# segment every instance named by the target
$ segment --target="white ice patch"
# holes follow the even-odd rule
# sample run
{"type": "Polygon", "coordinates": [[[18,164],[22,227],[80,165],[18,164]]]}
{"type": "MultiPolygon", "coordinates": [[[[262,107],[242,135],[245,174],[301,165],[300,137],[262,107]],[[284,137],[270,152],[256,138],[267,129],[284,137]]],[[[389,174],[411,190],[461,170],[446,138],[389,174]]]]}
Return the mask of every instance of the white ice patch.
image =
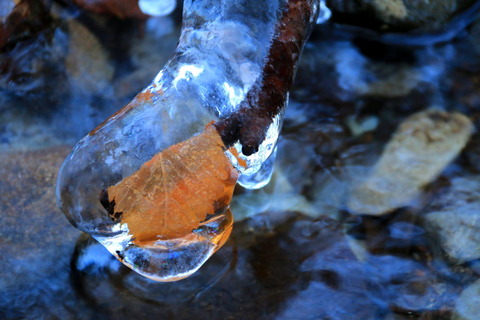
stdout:
{"type": "Polygon", "coordinates": [[[173,12],[176,7],[176,0],[139,0],[138,4],[142,12],[148,15],[155,16],[164,16],[168,15],[173,12]]]}
{"type": "MultiPolygon", "coordinates": [[[[240,104],[243,100],[245,96],[243,90],[239,90],[239,89],[232,86],[227,82],[223,82],[223,87],[228,96],[230,103],[232,106],[236,106],[240,104]]],[[[221,110],[217,110],[220,112],[221,114],[221,110]]]]}
{"type": "Polygon", "coordinates": [[[163,68],[156,76],[154,79],[153,83],[157,85],[157,86],[161,85],[159,86],[163,85],[163,83],[162,79],[164,75],[163,68]]]}
{"type": "Polygon", "coordinates": [[[199,76],[204,70],[204,68],[202,67],[198,67],[194,65],[184,65],[179,68],[178,74],[172,82],[173,86],[177,89],[177,85],[180,80],[190,80],[191,78],[199,76]]]}

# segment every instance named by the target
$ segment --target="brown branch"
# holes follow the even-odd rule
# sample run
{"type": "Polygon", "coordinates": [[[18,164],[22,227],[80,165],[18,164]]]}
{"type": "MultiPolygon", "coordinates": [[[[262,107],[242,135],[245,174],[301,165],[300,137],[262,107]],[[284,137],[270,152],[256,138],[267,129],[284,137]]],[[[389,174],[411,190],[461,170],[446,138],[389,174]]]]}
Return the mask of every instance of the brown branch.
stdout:
{"type": "Polygon", "coordinates": [[[231,116],[218,122],[216,127],[224,143],[228,148],[238,141],[242,144],[242,154],[250,155],[258,151],[259,146],[266,137],[266,133],[275,118],[285,107],[288,93],[292,86],[297,63],[300,57],[304,44],[310,33],[312,21],[314,21],[315,9],[315,0],[289,0],[284,7],[281,17],[276,24],[274,36],[268,54],[267,60],[264,66],[262,75],[248,93],[246,99],[242,102],[238,112],[231,116]]]}

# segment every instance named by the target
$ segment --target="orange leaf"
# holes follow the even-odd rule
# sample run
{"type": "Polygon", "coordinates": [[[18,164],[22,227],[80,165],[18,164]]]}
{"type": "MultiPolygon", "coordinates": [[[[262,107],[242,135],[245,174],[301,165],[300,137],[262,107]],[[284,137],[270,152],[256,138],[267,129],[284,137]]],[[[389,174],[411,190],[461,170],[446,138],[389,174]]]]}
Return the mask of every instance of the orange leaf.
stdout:
{"type": "Polygon", "coordinates": [[[126,223],[136,243],[181,238],[186,236],[210,219],[218,215],[223,215],[228,208],[233,192],[239,174],[224,153],[225,147],[215,128],[211,124],[206,127],[204,132],[187,140],[172,146],[155,155],[152,159],[144,163],[138,171],[108,189],[109,200],[115,203],[115,212],[122,212],[122,223],[126,223]]]}

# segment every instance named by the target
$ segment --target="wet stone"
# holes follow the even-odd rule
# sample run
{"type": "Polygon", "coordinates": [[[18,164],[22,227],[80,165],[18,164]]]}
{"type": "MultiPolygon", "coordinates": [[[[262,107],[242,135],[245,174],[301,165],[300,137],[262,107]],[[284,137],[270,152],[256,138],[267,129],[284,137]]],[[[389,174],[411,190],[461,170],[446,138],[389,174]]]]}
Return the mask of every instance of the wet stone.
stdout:
{"type": "Polygon", "coordinates": [[[251,221],[247,220],[237,224],[230,241],[202,267],[201,271],[178,283],[156,283],[144,278],[115,262],[108,252],[90,240],[79,242],[78,255],[75,263],[78,269],[76,273],[77,284],[88,297],[99,316],[127,318],[133,316],[150,316],[163,317],[174,313],[176,319],[188,319],[194,312],[199,319],[226,318],[263,319],[273,318],[284,319],[308,319],[312,317],[340,319],[357,319],[358,315],[372,320],[377,309],[366,294],[366,285],[361,264],[355,258],[349,249],[339,223],[325,216],[316,220],[287,213],[282,221],[278,221],[270,232],[251,231],[251,221]]]}
{"type": "Polygon", "coordinates": [[[45,310],[49,310],[50,317],[67,318],[71,316],[69,308],[76,295],[69,285],[69,266],[76,239],[82,234],[71,227],[58,210],[54,197],[54,185],[58,167],[68,151],[69,147],[59,147],[34,152],[5,152],[0,155],[0,191],[2,195],[0,199],[0,208],[2,212],[0,216],[0,249],[3,255],[0,276],[0,318],[7,319],[18,318],[33,319],[45,316],[45,310]]]}
{"type": "Polygon", "coordinates": [[[410,205],[421,193],[424,186],[433,181],[458,154],[469,140],[473,127],[469,119],[460,113],[451,113],[432,109],[415,114],[402,123],[392,137],[379,160],[368,177],[361,184],[353,188],[347,207],[353,212],[363,214],[381,215],[400,207],[410,205]]]}
{"type": "Polygon", "coordinates": [[[61,22],[50,13],[48,5],[43,1],[26,0],[18,3],[7,17],[2,18],[0,33],[0,89],[5,94],[2,94],[0,110],[5,110],[6,105],[10,104],[25,106],[29,111],[55,106],[55,101],[62,98],[62,88],[65,84],[65,77],[62,67],[66,51],[65,34],[61,27],[61,22]],[[29,100],[28,104],[20,103],[29,100]]]}
{"type": "Polygon", "coordinates": [[[77,88],[77,90],[84,94],[100,94],[108,90],[115,70],[108,58],[108,53],[97,37],[85,26],[78,21],[73,19],[68,22],[69,43],[68,54],[65,63],[66,71],[68,75],[71,86],[77,88]]]}
{"type": "Polygon", "coordinates": [[[398,314],[420,313],[431,310],[437,310],[441,307],[446,308],[450,303],[451,299],[452,287],[431,273],[427,266],[415,261],[398,256],[384,255],[379,256],[373,256],[365,262],[368,275],[372,287],[370,289],[375,301],[381,301],[381,303],[386,303],[389,309],[398,314]]]}
{"type": "Polygon", "coordinates": [[[446,62],[451,56],[451,48],[439,47],[434,49],[408,48],[391,46],[359,37],[354,40],[334,37],[336,35],[326,32],[312,35],[315,46],[307,46],[304,54],[295,85],[297,89],[292,95],[295,100],[305,102],[318,102],[328,105],[335,105],[334,112],[356,109],[360,110],[370,108],[376,110],[380,108],[385,109],[402,109],[408,112],[423,110],[425,106],[438,103],[436,85],[438,81],[449,81],[442,77],[447,67],[446,62]],[[323,90],[328,87],[333,90],[323,90]]]}
{"type": "Polygon", "coordinates": [[[435,202],[432,205],[432,209],[428,210],[424,217],[425,221],[425,226],[432,238],[437,239],[445,252],[458,263],[462,263],[473,260],[480,259],[480,205],[476,202],[480,188],[480,180],[476,177],[469,178],[461,177],[457,177],[451,180],[451,185],[448,191],[435,202]]]}
{"type": "Polygon", "coordinates": [[[477,281],[465,288],[465,290],[461,294],[456,302],[455,311],[452,320],[472,320],[480,318],[480,281],[477,281]]]}
{"type": "Polygon", "coordinates": [[[477,131],[472,137],[472,138],[465,148],[465,157],[467,158],[468,164],[472,167],[475,172],[480,172],[480,142],[479,144],[480,139],[480,135],[477,131]]]}

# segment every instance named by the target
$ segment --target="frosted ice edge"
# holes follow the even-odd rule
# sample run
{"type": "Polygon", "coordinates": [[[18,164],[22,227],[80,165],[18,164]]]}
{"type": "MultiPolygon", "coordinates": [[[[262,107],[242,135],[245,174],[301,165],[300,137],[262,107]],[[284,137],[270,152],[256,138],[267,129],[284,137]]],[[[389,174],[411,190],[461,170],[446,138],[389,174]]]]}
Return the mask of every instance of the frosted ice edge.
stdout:
{"type": "Polygon", "coordinates": [[[233,219],[231,213],[228,209],[225,216],[201,227],[194,232],[199,239],[172,239],[164,241],[158,240],[142,246],[135,244],[126,223],[118,223],[115,228],[120,232],[114,236],[93,235],[93,237],[99,242],[113,255],[131,269],[148,278],[155,281],[167,282],[181,280],[195,273],[208,259],[211,255],[223,245],[232,229],[233,219]],[[220,235],[221,239],[217,242],[211,238],[219,236],[218,230],[226,230],[224,235],[220,235]]]}

